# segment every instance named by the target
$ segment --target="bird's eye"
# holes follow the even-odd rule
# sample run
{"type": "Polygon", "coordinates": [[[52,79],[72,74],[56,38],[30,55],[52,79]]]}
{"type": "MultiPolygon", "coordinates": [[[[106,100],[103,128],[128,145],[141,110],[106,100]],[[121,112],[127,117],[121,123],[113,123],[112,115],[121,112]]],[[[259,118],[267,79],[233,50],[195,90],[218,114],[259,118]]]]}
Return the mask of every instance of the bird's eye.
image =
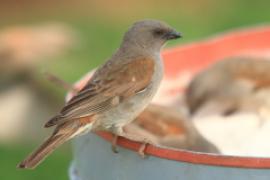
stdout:
{"type": "Polygon", "coordinates": [[[154,35],[159,36],[163,35],[164,33],[165,32],[161,29],[158,29],[154,30],[154,35]]]}

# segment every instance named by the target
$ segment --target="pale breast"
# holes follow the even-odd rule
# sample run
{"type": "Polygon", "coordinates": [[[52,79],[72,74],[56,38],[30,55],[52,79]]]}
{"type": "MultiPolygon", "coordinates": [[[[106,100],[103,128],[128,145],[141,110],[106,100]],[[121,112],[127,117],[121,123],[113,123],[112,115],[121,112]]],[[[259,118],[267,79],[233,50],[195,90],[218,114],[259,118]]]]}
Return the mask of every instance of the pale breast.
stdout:
{"type": "Polygon", "coordinates": [[[151,83],[147,87],[126,100],[113,108],[100,115],[97,122],[95,123],[94,128],[98,129],[102,129],[114,131],[119,128],[120,128],[129,123],[137,117],[146,107],[151,101],[153,97],[157,91],[163,76],[163,66],[160,56],[159,58],[155,63],[155,69],[152,78],[151,83]]]}

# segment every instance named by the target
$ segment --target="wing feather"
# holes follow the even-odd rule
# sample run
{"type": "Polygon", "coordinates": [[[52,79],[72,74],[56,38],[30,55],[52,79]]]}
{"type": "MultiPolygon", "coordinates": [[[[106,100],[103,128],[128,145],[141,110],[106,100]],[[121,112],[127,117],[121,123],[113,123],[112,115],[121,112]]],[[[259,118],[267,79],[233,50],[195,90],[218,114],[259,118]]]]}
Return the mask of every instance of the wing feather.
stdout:
{"type": "Polygon", "coordinates": [[[154,61],[150,58],[142,58],[130,61],[126,63],[112,65],[107,71],[104,70],[105,65],[94,74],[93,78],[89,80],[89,81],[83,89],[68,102],[60,112],[60,114],[53,118],[45,124],[45,127],[48,127],[65,122],[68,120],[77,119],[83,117],[88,116],[105,111],[117,105],[126,99],[134,95],[138,92],[146,88],[151,82],[154,71],[154,61]],[[116,97],[120,101],[114,101],[116,97]]]}

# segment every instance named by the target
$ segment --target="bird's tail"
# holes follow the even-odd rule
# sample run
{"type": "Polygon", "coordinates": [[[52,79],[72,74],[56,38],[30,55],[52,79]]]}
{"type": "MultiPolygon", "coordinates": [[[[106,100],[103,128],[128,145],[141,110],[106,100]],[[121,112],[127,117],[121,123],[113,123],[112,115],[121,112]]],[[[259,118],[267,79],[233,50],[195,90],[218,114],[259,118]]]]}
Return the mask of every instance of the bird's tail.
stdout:
{"type": "Polygon", "coordinates": [[[50,137],[36,150],[31,154],[24,160],[20,163],[19,163],[17,167],[19,168],[28,169],[33,169],[40,163],[51,153],[59,146],[61,145],[65,142],[70,138],[72,134],[70,133],[66,133],[68,134],[59,134],[61,135],[55,134],[50,137]]]}

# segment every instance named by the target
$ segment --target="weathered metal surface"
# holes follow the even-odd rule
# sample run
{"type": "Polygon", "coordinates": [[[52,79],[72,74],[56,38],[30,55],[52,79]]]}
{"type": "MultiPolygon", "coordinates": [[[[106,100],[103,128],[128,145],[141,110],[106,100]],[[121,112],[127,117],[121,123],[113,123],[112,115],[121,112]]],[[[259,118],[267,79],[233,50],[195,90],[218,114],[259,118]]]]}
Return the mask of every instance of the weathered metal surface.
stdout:
{"type": "Polygon", "coordinates": [[[216,166],[203,165],[164,159],[152,156],[147,157],[146,159],[142,159],[136,152],[123,148],[119,147],[119,154],[114,154],[111,150],[111,144],[95,134],[89,134],[74,140],[74,159],[72,168],[70,169],[71,173],[76,172],[73,180],[77,177],[77,180],[151,180],[166,180],[164,179],[173,180],[207,180],[211,179],[218,180],[270,180],[270,169],[252,169],[216,166]]]}

